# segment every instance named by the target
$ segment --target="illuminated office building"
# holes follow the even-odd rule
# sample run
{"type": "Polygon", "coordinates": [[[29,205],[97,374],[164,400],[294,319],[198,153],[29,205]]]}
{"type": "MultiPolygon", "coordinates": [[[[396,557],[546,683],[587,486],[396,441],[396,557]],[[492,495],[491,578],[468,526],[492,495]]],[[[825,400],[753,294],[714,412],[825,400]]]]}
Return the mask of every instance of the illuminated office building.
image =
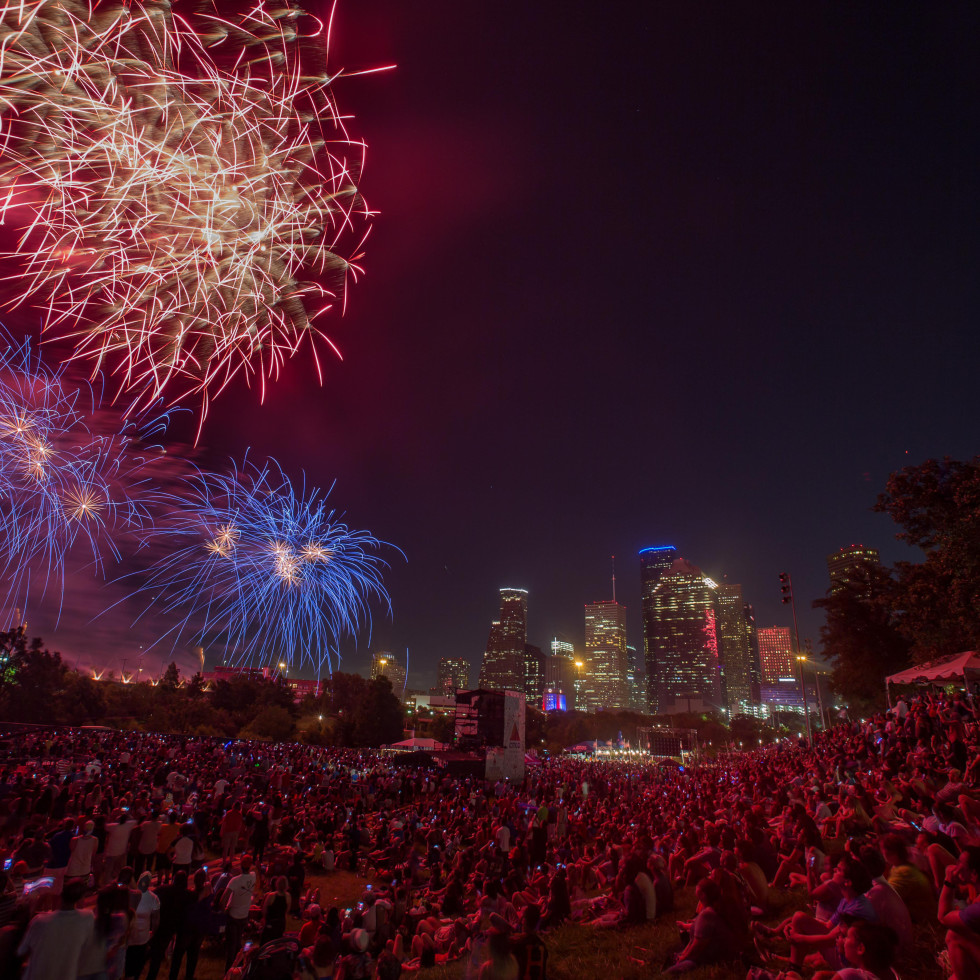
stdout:
{"type": "Polygon", "coordinates": [[[626,607],[614,599],[585,604],[585,699],[589,710],[627,710],[629,706],[629,690],[627,681],[628,663],[626,644],[626,607]]]}
{"type": "Polygon", "coordinates": [[[527,589],[502,588],[500,592],[500,616],[492,623],[479,677],[479,687],[490,689],[509,689],[523,692],[525,688],[525,657],[527,610],[527,589]]]}
{"type": "Polygon", "coordinates": [[[771,626],[758,629],[758,637],[761,671],[761,679],[764,684],[777,682],[782,678],[794,678],[796,673],[795,653],[790,627],[771,626]]]}
{"type": "Polygon", "coordinates": [[[638,653],[636,645],[627,644],[627,681],[629,697],[629,709],[638,712],[646,712],[646,706],[645,685],[639,669],[638,653]]]}
{"type": "Polygon", "coordinates": [[[657,702],[656,681],[650,666],[655,657],[655,647],[651,645],[651,639],[655,634],[653,622],[654,610],[653,592],[663,572],[668,570],[678,556],[675,546],[668,545],[644,548],[639,553],[641,572],[641,608],[643,624],[643,650],[646,686],[646,706],[648,710],[655,711],[657,702]]]}
{"type": "Polygon", "coordinates": [[[718,596],[718,586],[696,566],[682,558],[676,558],[666,570],[656,570],[656,583],[648,589],[644,581],[644,612],[646,667],[651,711],[664,713],[681,710],[700,710],[709,705],[721,707],[723,703],[718,596]]]}
{"type": "Polygon", "coordinates": [[[441,658],[439,662],[437,687],[440,693],[445,696],[454,696],[456,689],[469,690],[469,662],[462,658],[441,658]]]}
{"type": "Polygon", "coordinates": [[[568,709],[575,707],[575,651],[574,644],[554,638],[550,643],[550,653],[545,659],[544,690],[544,702],[556,707],[562,704],[568,709]]]}
{"type": "Polygon", "coordinates": [[[774,626],[758,629],[758,638],[761,667],[761,699],[771,712],[785,711],[802,712],[803,700],[796,658],[796,650],[789,627],[774,626]]]}
{"type": "Polygon", "coordinates": [[[540,699],[544,689],[545,675],[545,656],[539,647],[529,644],[525,644],[523,660],[523,685],[521,689],[525,694],[528,703],[537,703],[540,699]]]}
{"type": "Polygon", "coordinates": [[[371,671],[371,680],[381,677],[387,677],[391,684],[394,692],[400,699],[403,695],[406,684],[406,668],[395,655],[387,651],[378,651],[372,656],[371,671]]]}
{"type": "Polygon", "coordinates": [[[550,651],[553,656],[559,656],[563,657],[569,661],[574,661],[575,657],[575,653],[574,644],[554,638],[550,643],[550,651]]]}
{"type": "Polygon", "coordinates": [[[877,549],[858,544],[842,548],[837,552],[826,557],[826,561],[830,582],[830,593],[836,593],[849,586],[865,586],[868,566],[880,566],[880,555],[877,549]]]}
{"type": "Polygon", "coordinates": [[[758,666],[753,655],[753,620],[747,612],[740,585],[722,584],[717,589],[724,689],[727,706],[732,715],[737,714],[740,708],[747,704],[758,703],[758,666]],[[753,680],[755,680],[755,701],[753,701],[753,680]]]}

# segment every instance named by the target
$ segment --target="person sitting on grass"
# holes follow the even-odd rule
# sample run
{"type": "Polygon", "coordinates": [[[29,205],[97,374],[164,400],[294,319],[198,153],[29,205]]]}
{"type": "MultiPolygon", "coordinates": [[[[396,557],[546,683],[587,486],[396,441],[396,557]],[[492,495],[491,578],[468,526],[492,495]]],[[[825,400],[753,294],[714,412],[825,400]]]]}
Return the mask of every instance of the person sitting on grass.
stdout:
{"type": "Polygon", "coordinates": [[[938,914],[940,924],[946,928],[946,946],[954,980],[980,980],[980,899],[975,897],[980,883],[980,848],[966,847],[956,863],[946,867],[943,886],[940,892],[938,914]],[[967,893],[968,888],[975,899],[963,909],[956,909],[957,899],[967,893]]]}
{"type": "Polygon", "coordinates": [[[678,954],[676,960],[665,972],[671,974],[683,974],[703,965],[734,959],[739,954],[740,943],[722,913],[723,898],[720,887],[711,878],[704,878],[697,884],[698,912],[692,923],[677,922],[683,933],[689,933],[689,941],[678,954]]]}
{"type": "Polygon", "coordinates": [[[887,880],[903,900],[914,922],[935,922],[937,908],[935,892],[927,875],[911,862],[907,846],[902,837],[896,834],[888,834],[881,840],[881,850],[887,866],[887,880]]]}
{"type": "Polygon", "coordinates": [[[895,959],[897,940],[892,928],[879,924],[859,921],[849,927],[845,936],[843,946],[844,958],[849,965],[842,967],[833,975],[832,980],[900,980],[892,965],[895,959]]]}
{"type": "Polygon", "coordinates": [[[828,922],[822,922],[807,913],[799,912],[794,914],[784,934],[791,944],[791,962],[795,968],[801,967],[808,955],[815,954],[829,967],[836,969],[843,965],[841,949],[843,937],[849,924],[859,920],[876,922],[876,913],[867,895],[872,886],[871,876],[861,863],[851,855],[845,854],[840,858],[834,873],[834,880],[840,889],[842,897],[835,911],[828,922]]]}

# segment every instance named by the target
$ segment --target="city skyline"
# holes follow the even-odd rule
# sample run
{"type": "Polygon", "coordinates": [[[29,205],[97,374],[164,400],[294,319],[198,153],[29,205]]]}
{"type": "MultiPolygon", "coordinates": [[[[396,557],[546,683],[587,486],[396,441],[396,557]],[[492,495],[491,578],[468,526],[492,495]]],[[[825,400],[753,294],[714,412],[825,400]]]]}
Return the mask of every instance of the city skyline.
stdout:
{"type": "MultiPolygon", "coordinates": [[[[595,10],[548,0],[518,9],[486,8],[474,32],[472,9],[442,0],[419,6],[388,0],[342,0],[333,23],[334,69],[398,68],[339,80],[336,95],[353,137],[368,143],[360,187],[376,217],[343,313],[323,323],[344,359],[293,357],[262,393],[237,377],[210,409],[195,450],[196,420],[178,417],[171,434],[189,460],[220,470],[230,458],[275,456],[293,481],[327,489],[345,520],[400,548],[384,576],[394,614],[374,609],[373,630],[341,645],[339,669],[367,671],[373,650],[408,651],[410,683],[434,684],[439,658],[465,655],[476,671],[502,585],[529,589],[528,638],[541,647],[556,634],[584,644],[583,604],[611,596],[608,558],[617,555],[617,599],[627,607],[627,637],[643,660],[640,549],[672,544],[720,587],[738,583],[760,626],[792,624],[779,596],[778,573],[792,573],[801,636],[818,645],[822,614],[809,606],[828,591],[826,556],[856,541],[878,550],[885,565],[922,556],[895,540],[891,520],[871,510],[890,473],[932,457],[971,458],[977,451],[973,378],[980,230],[970,218],[977,196],[975,14],[891,6],[868,18],[844,7],[700,8],[626,3],[608,31],[596,32],[595,10]]],[[[76,564],[58,629],[54,601],[26,611],[33,632],[72,661],[133,662],[194,664],[193,652],[157,643],[173,623],[141,612],[76,564]],[[92,621],[92,610],[118,603],[111,615],[92,621]]],[[[36,332],[36,312],[23,307],[4,316],[10,332],[36,332]]]]}

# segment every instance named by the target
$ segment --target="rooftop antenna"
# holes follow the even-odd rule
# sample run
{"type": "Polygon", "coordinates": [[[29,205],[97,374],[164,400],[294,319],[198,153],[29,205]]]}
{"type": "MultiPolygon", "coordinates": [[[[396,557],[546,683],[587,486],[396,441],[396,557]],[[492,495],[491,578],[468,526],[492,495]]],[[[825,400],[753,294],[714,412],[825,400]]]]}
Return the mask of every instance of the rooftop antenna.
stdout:
{"type": "Polygon", "coordinates": [[[616,600],[616,586],[615,563],[615,555],[611,555],[612,573],[612,598],[615,603],[616,600]]]}

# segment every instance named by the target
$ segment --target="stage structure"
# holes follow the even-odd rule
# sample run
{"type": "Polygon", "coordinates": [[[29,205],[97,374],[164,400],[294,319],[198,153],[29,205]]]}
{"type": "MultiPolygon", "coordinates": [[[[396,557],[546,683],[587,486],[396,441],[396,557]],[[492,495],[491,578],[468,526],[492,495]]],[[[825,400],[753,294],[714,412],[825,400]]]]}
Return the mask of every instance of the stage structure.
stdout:
{"type": "Polygon", "coordinates": [[[641,750],[647,752],[653,759],[672,759],[678,763],[685,764],[696,760],[699,755],[699,743],[696,729],[665,727],[639,727],[637,730],[638,744],[641,750]]]}
{"type": "Polygon", "coordinates": [[[457,691],[456,702],[455,731],[457,748],[466,751],[475,751],[485,755],[485,775],[488,780],[508,779],[514,782],[523,782],[525,762],[525,717],[526,699],[523,693],[511,690],[494,690],[478,689],[470,691],[457,691]]]}

